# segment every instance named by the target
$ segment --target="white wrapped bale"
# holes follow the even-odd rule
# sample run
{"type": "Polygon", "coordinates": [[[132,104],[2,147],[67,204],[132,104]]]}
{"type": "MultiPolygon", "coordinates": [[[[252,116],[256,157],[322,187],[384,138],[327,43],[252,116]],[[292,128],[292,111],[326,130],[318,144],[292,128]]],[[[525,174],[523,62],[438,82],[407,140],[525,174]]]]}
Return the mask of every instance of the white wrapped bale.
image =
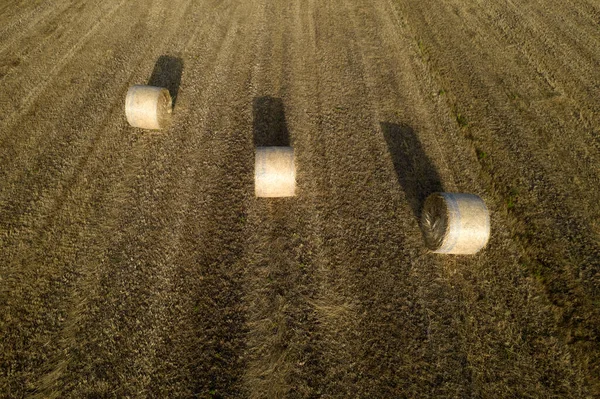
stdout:
{"type": "Polygon", "coordinates": [[[483,200],[478,195],[459,193],[435,193],[426,198],[421,217],[421,227],[427,247],[434,253],[453,254],[475,254],[487,244],[490,236],[490,219],[489,212],[483,200]]]}
{"type": "Polygon", "coordinates": [[[292,147],[257,147],[255,153],[255,193],[256,197],[290,197],[295,196],[296,183],[295,179],[296,173],[294,151],[292,147]]]}
{"type": "Polygon", "coordinates": [[[155,130],[164,128],[168,126],[171,120],[172,110],[172,100],[168,90],[164,88],[141,85],[136,85],[129,88],[126,98],[125,105],[125,111],[128,123],[132,126],[147,129],[155,130]]]}

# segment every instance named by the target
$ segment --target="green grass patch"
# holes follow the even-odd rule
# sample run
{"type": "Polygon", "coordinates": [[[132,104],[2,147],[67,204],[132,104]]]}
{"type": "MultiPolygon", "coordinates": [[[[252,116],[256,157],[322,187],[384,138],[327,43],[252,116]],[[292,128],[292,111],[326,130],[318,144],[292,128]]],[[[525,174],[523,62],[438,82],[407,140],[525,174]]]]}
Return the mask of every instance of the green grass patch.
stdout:
{"type": "Polygon", "coordinates": [[[515,188],[511,188],[508,196],[506,199],[506,206],[508,210],[511,210],[516,206],[519,193],[519,190],[515,188]]]}
{"type": "Polygon", "coordinates": [[[484,151],[478,148],[476,148],[476,153],[479,160],[484,160],[488,158],[488,154],[484,151]]]}
{"type": "Polygon", "coordinates": [[[457,111],[455,115],[457,124],[462,128],[468,126],[468,119],[464,115],[457,111]]]}

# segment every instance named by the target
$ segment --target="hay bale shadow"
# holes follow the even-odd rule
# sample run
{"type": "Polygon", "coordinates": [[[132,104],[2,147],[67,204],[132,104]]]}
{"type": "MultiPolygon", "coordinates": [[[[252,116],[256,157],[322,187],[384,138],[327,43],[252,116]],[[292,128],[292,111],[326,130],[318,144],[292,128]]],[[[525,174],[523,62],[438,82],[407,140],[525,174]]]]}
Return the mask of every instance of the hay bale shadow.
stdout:
{"type": "Polygon", "coordinates": [[[414,216],[419,220],[422,206],[427,196],[435,192],[444,191],[439,174],[437,170],[425,152],[414,130],[409,125],[383,122],[380,125],[391,155],[398,180],[413,211],[414,216]]]}
{"type": "Polygon", "coordinates": [[[184,63],[181,58],[168,55],[163,55],[158,58],[155,64],[153,71],[147,85],[161,87],[168,89],[172,99],[173,107],[174,107],[176,103],[182,76],[184,63]]]}
{"type": "Polygon", "coordinates": [[[285,116],[284,105],[282,99],[267,96],[258,97],[253,100],[253,124],[254,144],[257,147],[272,146],[290,146],[290,138],[285,116]]]}

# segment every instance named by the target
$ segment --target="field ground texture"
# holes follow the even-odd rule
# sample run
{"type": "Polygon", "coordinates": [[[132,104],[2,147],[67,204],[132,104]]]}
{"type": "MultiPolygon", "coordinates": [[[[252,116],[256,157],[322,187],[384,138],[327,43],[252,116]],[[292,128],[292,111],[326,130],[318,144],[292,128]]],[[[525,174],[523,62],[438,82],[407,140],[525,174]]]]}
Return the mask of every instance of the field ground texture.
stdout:
{"type": "Polygon", "coordinates": [[[0,398],[196,397],[201,398],[347,398],[468,398],[590,398],[600,394],[600,2],[596,0],[443,0],[293,0],[105,0],[5,0],[0,7],[0,398]],[[492,236],[489,245],[476,256],[439,256],[425,251],[418,224],[419,209],[427,194],[439,190],[480,194],[491,210],[492,236]],[[288,144],[296,149],[298,168],[298,196],[291,199],[255,199],[253,189],[254,146],[288,144]],[[127,126],[123,107],[128,86],[147,83],[168,87],[176,98],[173,125],[156,134],[127,126]]]}

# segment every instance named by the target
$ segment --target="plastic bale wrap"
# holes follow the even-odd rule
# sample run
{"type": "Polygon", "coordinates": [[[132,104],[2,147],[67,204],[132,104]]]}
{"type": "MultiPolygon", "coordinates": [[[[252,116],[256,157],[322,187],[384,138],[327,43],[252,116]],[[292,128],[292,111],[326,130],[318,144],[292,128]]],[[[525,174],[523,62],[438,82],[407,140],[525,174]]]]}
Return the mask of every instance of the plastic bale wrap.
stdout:
{"type": "Polygon", "coordinates": [[[172,100],[168,90],[164,88],[141,85],[136,85],[129,88],[126,98],[125,105],[125,111],[128,123],[132,126],[145,129],[150,129],[155,130],[164,128],[168,126],[171,120],[172,110],[172,100]]]}
{"type": "Polygon", "coordinates": [[[489,212],[483,200],[478,195],[459,193],[434,193],[426,199],[421,216],[421,225],[426,245],[433,253],[454,254],[475,254],[487,244],[490,236],[490,219],[489,212]]]}
{"type": "Polygon", "coordinates": [[[257,147],[255,153],[255,174],[254,178],[255,184],[255,193],[256,197],[291,197],[295,195],[296,183],[295,179],[296,175],[294,152],[293,148],[289,147],[257,147]]]}

